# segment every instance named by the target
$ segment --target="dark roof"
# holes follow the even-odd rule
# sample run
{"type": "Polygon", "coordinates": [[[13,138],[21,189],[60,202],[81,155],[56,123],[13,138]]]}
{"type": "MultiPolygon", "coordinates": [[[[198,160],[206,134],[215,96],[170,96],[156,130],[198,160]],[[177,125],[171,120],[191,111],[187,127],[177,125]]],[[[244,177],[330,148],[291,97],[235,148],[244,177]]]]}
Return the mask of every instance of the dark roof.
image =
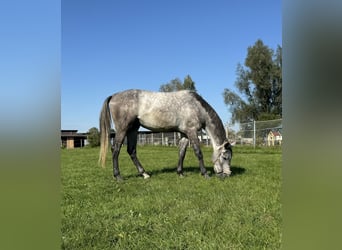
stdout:
{"type": "Polygon", "coordinates": [[[85,138],[87,137],[87,133],[77,133],[78,130],[61,130],[61,137],[72,137],[85,138]]]}
{"type": "Polygon", "coordinates": [[[78,130],[61,130],[61,133],[64,134],[76,134],[78,130]]]}

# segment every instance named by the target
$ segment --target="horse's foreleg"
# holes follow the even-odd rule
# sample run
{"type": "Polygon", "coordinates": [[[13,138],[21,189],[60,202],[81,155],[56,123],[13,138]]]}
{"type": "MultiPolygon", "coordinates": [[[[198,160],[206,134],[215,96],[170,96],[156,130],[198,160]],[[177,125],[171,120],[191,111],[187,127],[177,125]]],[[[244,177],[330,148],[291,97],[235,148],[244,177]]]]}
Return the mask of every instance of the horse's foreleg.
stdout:
{"type": "Polygon", "coordinates": [[[187,138],[183,137],[179,142],[179,158],[178,162],[177,173],[181,176],[183,176],[183,164],[186,153],[189,140],[187,138]]]}
{"type": "Polygon", "coordinates": [[[130,155],[131,159],[136,167],[138,171],[138,173],[144,177],[144,179],[146,179],[150,177],[145,171],[143,167],[137,157],[136,147],[137,143],[137,130],[133,130],[135,131],[130,131],[127,135],[127,153],[130,155]]]}
{"type": "Polygon", "coordinates": [[[197,137],[192,137],[191,142],[193,143],[193,147],[195,155],[196,155],[199,161],[199,165],[201,173],[205,178],[209,178],[209,174],[208,176],[206,169],[204,165],[203,155],[201,149],[200,150],[200,145],[199,141],[197,137]]]}

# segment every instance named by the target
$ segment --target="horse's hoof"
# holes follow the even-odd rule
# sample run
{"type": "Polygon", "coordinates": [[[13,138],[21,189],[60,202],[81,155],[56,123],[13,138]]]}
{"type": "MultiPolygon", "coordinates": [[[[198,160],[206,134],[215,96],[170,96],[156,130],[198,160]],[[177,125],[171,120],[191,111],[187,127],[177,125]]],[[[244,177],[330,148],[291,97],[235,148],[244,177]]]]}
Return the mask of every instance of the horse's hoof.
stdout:
{"type": "Polygon", "coordinates": [[[207,173],[202,176],[206,179],[210,179],[210,177],[207,173]]]}
{"type": "Polygon", "coordinates": [[[178,174],[180,178],[184,178],[186,176],[182,173],[180,173],[178,174]]]}
{"type": "Polygon", "coordinates": [[[228,174],[224,173],[220,173],[216,175],[218,176],[217,177],[221,179],[226,179],[224,178],[231,176],[228,174]]]}
{"type": "Polygon", "coordinates": [[[118,182],[122,182],[123,180],[123,178],[119,175],[117,176],[115,176],[116,181],[118,182]]]}
{"type": "Polygon", "coordinates": [[[148,174],[144,172],[145,173],[142,173],[143,178],[146,179],[150,178],[150,174],[149,176],[148,174]]]}
{"type": "Polygon", "coordinates": [[[231,171],[225,171],[222,173],[226,176],[224,177],[228,177],[233,173],[231,171]]]}

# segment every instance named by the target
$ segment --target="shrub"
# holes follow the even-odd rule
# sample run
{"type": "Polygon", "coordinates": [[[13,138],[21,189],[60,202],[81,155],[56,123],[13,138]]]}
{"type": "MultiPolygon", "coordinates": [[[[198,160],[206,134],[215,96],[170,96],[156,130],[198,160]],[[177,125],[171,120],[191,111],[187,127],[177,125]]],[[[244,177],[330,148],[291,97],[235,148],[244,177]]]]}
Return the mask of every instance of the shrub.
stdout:
{"type": "Polygon", "coordinates": [[[95,127],[93,127],[89,129],[87,139],[89,143],[90,146],[92,147],[96,147],[100,145],[100,135],[99,130],[95,127]]]}

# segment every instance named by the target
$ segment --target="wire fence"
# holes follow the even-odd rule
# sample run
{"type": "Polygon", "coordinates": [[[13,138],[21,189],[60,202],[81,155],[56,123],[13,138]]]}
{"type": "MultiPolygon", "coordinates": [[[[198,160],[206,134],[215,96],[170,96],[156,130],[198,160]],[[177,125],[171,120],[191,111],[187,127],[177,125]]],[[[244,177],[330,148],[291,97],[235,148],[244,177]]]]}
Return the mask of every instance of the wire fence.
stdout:
{"type": "Polygon", "coordinates": [[[234,141],[238,144],[242,145],[265,146],[281,146],[283,141],[282,134],[282,119],[274,119],[276,120],[258,121],[253,121],[245,123],[241,123],[240,122],[238,132],[228,128],[228,138],[232,141],[234,141]]]}
{"type": "MultiPolygon", "coordinates": [[[[232,125],[226,125],[226,131],[227,137],[230,142],[234,142],[238,145],[266,146],[282,146],[282,119],[275,119],[277,120],[257,121],[253,121],[245,123],[240,123],[238,127],[234,129],[232,125]]],[[[173,146],[177,146],[181,138],[181,134],[176,132],[172,132],[154,133],[150,131],[139,131],[138,136],[138,145],[150,145],[173,146]]],[[[204,130],[198,132],[198,138],[202,145],[207,145],[207,146],[211,144],[210,138],[204,130]]]]}
{"type": "MultiPolygon", "coordinates": [[[[140,145],[151,145],[172,146],[177,146],[181,138],[181,134],[177,132],[164,132],[156,133],[149,131],[139,131],[138,136],[138,142],[136,142],[140,145]]],[[[198,136],[200,143],[206,145],[210,145],[210,140],[209,136],[207,136],[205,131],[202,131],[198,132],[198,136]]]]}

